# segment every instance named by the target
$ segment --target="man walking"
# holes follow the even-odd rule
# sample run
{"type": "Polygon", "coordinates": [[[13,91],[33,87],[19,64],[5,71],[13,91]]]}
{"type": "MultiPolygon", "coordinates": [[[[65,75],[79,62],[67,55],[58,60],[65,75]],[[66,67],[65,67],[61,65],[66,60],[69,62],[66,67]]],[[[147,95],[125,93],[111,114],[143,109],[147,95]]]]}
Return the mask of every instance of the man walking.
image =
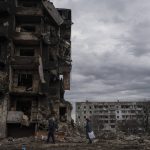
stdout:
{"type": "Polygon", "coordinates": [[[50,117],[48,129],[48,135],[47,142],[48,144],[51,136],[52,139],[52,143],[56,144],[55,143],[55,131],[58,127],[56,122],[53,116],[51,119],[50,117]]]}

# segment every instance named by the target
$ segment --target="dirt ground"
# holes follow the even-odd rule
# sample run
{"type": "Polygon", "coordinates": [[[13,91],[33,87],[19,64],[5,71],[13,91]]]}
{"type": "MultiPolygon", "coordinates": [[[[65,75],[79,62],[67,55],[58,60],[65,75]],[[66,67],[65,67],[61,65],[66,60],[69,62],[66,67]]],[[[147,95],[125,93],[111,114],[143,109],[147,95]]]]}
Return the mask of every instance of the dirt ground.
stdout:
{"type": "Polygon", "coordinates": [[[26,149],[27,150],[150,150],[150,137],[148,136],[143,137],[133,136],[127,136],[129,137],[124,137],[124,139],[120,138],[108,140],[109,139],[95,139],[93,143],[91,144],[87,144],[87,141],[83,142],[73,142],[75,143],[67,142],[58,142],[55,144],[48,143],[50,144],[48,144],[41,140],[36,140],[32,137],[28,138],[14,139],[13,138],[1,140],[0,143],[0,150],[22,150],[23,145],[26,149]]]}

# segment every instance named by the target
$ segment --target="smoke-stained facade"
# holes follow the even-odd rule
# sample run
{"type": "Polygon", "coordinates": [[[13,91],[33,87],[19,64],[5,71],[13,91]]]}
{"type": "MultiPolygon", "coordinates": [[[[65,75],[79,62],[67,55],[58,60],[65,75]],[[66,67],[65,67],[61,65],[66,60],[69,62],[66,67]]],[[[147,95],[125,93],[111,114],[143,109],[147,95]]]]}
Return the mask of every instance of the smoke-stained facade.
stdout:
{"type": "Polygon", "coordinates": [[[70,103],[65,101],[64,96],[65,90],[70,90],[70,74],[72,66],[71,63],[71,28],[72,22],[70,9],[56,9],[52,3],[46,0],[0,0],[0,121],[0,127],[2,130],[0,133],[0,137],[14,136],[15,131],[21,131],[19,136],[25,136],[33,134],[39,129],[43,129],[46,128],[47,121],[50,115],[55,116],[60,121],[71,121],[71,110],[72,108],[70,103]]]}

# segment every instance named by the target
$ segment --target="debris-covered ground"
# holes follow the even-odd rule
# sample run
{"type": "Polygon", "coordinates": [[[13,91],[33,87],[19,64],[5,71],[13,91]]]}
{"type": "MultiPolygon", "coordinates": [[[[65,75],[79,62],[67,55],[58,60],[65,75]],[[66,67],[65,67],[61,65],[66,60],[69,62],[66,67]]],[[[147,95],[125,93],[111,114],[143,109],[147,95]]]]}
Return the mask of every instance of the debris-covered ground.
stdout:
{"type": "Polygon", "coordinates": [[[0,141],[0,150],[21,150],[23,145],[26,147],[26,150],[50,150],[48,149],[55,150],[84,150],[82,149],[89,150],[150,150],[150,135],[146,134],[132,135],[127,135],[122,132],[116,133],[109,133],[104,132],[99,135],[93,142],[92,144],[87,144],[88,141],[86,140],[85,135],[81,132],[79,132],[76,128],[72,129],[69,128],[69,127],[62,124],[61,126],[61,130],[59,130],[56,134],[56,144],[46,143],[45,140],[46,137],[44,135],[26,138],[20,138],[16,139],[11,137],[0,141]]]}

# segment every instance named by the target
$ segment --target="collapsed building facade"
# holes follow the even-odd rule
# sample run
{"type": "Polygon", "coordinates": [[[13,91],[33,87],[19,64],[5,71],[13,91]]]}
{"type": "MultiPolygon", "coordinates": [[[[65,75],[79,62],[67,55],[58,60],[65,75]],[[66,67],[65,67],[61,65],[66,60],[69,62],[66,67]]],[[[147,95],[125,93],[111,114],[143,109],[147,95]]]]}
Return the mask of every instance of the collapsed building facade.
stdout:
{"type": "Polygon", "coordinates": [[[71,27],[72,23],[71,16],[71,9],[56,9],[52,3],[46,0],[0,0],[0,130],[0,138],[3,138],[7,136],[15,136],[14,134],[18,133],[22,136],[29,134],[34,134],[39,128],[43,128],[50,115],[54,115],[60,121],[71,121],[71,104],[64,99],[65,90],[70,90],[71,55],[71,27]]]}

